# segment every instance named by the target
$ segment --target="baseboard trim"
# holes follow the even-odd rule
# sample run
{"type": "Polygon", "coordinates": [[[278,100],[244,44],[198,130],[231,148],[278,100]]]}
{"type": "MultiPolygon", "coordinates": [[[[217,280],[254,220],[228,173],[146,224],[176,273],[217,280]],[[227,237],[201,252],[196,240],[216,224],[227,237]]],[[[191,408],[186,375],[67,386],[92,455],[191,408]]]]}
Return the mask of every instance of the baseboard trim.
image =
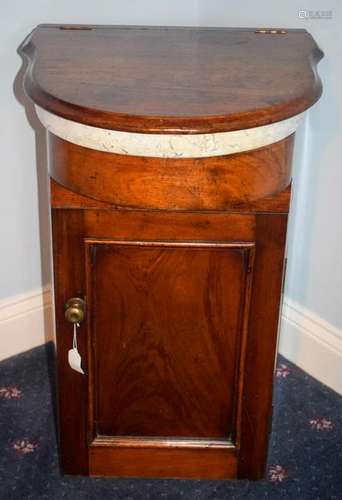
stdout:
{"type": "Polygon", "coordinates": [[[26,293],[5,299],[0,301],[0,360],[2,360],[30,349],[47,342],[53,339],[53,317],[51,293],[51,287],[46,287],[32,290],[26,293]]]}
{"type": "Polygon", "coordinates": [[[279,352],[291,361],[315,378],[342,395],[342,332],[329,323],[299,304],[291,300],[286,298],[283,305],[281,326],[280,331],[279,352]]]}

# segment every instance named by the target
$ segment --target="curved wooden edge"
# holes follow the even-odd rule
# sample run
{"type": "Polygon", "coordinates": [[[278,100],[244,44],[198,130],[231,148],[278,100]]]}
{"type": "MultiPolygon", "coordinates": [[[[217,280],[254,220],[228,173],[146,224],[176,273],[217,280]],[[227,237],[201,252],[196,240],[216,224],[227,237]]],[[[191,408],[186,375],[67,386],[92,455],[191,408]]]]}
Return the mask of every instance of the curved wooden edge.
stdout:
{"type": "MultiPolygon", "coordinates": [[[[165,159],[120,155],[88,149],[65,141],[49,133],[48,138],[50,157],[50,175],[57,183],[78,194],[110,204],[114,208],[132,209],[208,211],[269,211],[268,203],[276,209],[278,202],[273,197],[287,188],[291,180],[291,165],[294,135],[271,145],[254,150],[221,157],[172,159],[165,159]]],[[[282,205],[281,209],[287,211],[288,207],[282,205]]]]}
{"type": "Polygon", "coordinates": [[[320,97],[322,93],[322,84],[317,71],[317,65],[324,55],[323,51],[319,48],[309,33],[313,43],[312,51],[308,58],[308,63],[313,76],[313,82],[311,88],[307,88],[301,95],[282,103],[270,105],[266,108],[258,109],[226,115],[190,116],[183,117],[175,116],[145,115],[136,115],[117,112],[111,112],[79,105],[71,102],[67,102],[60,98],[45,91],[39,84],[34,76],[34,71],[38,56],[37,49],[32,39],[35,31],[40,28],[53,28],[58,25],[38,25],[18,48],[18,52],[27,63],[23,84],[25,92],[30,99],[37,105],[56,115],[69,120],[96,127],[120,131],[162,134],[196,134],[226,132],[251,128],[270,124],[287,119],[303,112],[313,105],[320,97]]]}
{"type": "MultiPolygon", "coordinates": [[[[113,204],[97,200],[77,193],[61,185],[51,178],[50,183],[50,191],[51,207],[55,209],[94,209],[115,210],[118,208],[113,204]]],[[[291,195],[291,184],[279,193],[248,204],[242,204],[225,211],[232,213],[263,213],[267,212],[278,213],[288,213],[291,195]]],[[[132,209],[121,209],[121,211],[135,211],[132,209]]]]}

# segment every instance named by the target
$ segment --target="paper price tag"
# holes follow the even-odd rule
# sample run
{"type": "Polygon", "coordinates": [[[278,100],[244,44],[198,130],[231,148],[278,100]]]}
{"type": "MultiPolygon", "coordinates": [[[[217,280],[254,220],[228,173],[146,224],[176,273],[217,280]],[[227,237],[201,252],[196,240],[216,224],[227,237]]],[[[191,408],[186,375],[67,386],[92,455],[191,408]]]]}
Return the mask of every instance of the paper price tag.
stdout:
{"type": "Polygon", "coordinates": [[[82,374],[86,373],[82,370],[81,364],[81,357],[78,351],[77,344],[77,327],[79,327],[79,324],[74,324],[73,339],[73,348],[68,351],[68,361],[71,368],[76,371],[82,374]]]}

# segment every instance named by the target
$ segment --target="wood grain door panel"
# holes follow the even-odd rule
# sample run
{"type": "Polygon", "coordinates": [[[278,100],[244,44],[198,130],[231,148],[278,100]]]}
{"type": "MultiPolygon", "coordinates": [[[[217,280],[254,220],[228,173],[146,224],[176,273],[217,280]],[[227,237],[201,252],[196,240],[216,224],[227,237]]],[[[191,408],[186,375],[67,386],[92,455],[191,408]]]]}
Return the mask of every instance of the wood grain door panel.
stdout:
{"type": "Polygon", "coordinates": [[[238,433],[239,397],[242,370],[244,337],[247,323],[251,271],[254,251],[254,244],[147,242],[86,240],[87,299],[90,305],[89,331],[92,365],[90,376],[91,392],[91,410],[90,423],[95,436],[120,436],[200,438],[219,438],[235,441],[238,433]]]}

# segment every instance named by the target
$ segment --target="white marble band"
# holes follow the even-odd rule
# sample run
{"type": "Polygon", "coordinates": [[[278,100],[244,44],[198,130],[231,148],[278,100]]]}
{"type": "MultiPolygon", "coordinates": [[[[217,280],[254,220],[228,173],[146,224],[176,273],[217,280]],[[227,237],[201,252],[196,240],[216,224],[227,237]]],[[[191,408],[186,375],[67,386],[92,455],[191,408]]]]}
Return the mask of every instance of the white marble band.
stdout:
{"type": "Polygon", "coordinates": [[[111,130],[86,125],[62,118],[36,106],[38,116],[43,125],[53,134],[67,141],[87,148],[124,155],[142,156],[166,158],[196,158],[228,155],[259,148],[280,141],[295,132],[303,115],[303,113],[273,124],[235,131],[205,134],[154,134],[134,133],[111,130]]]}

